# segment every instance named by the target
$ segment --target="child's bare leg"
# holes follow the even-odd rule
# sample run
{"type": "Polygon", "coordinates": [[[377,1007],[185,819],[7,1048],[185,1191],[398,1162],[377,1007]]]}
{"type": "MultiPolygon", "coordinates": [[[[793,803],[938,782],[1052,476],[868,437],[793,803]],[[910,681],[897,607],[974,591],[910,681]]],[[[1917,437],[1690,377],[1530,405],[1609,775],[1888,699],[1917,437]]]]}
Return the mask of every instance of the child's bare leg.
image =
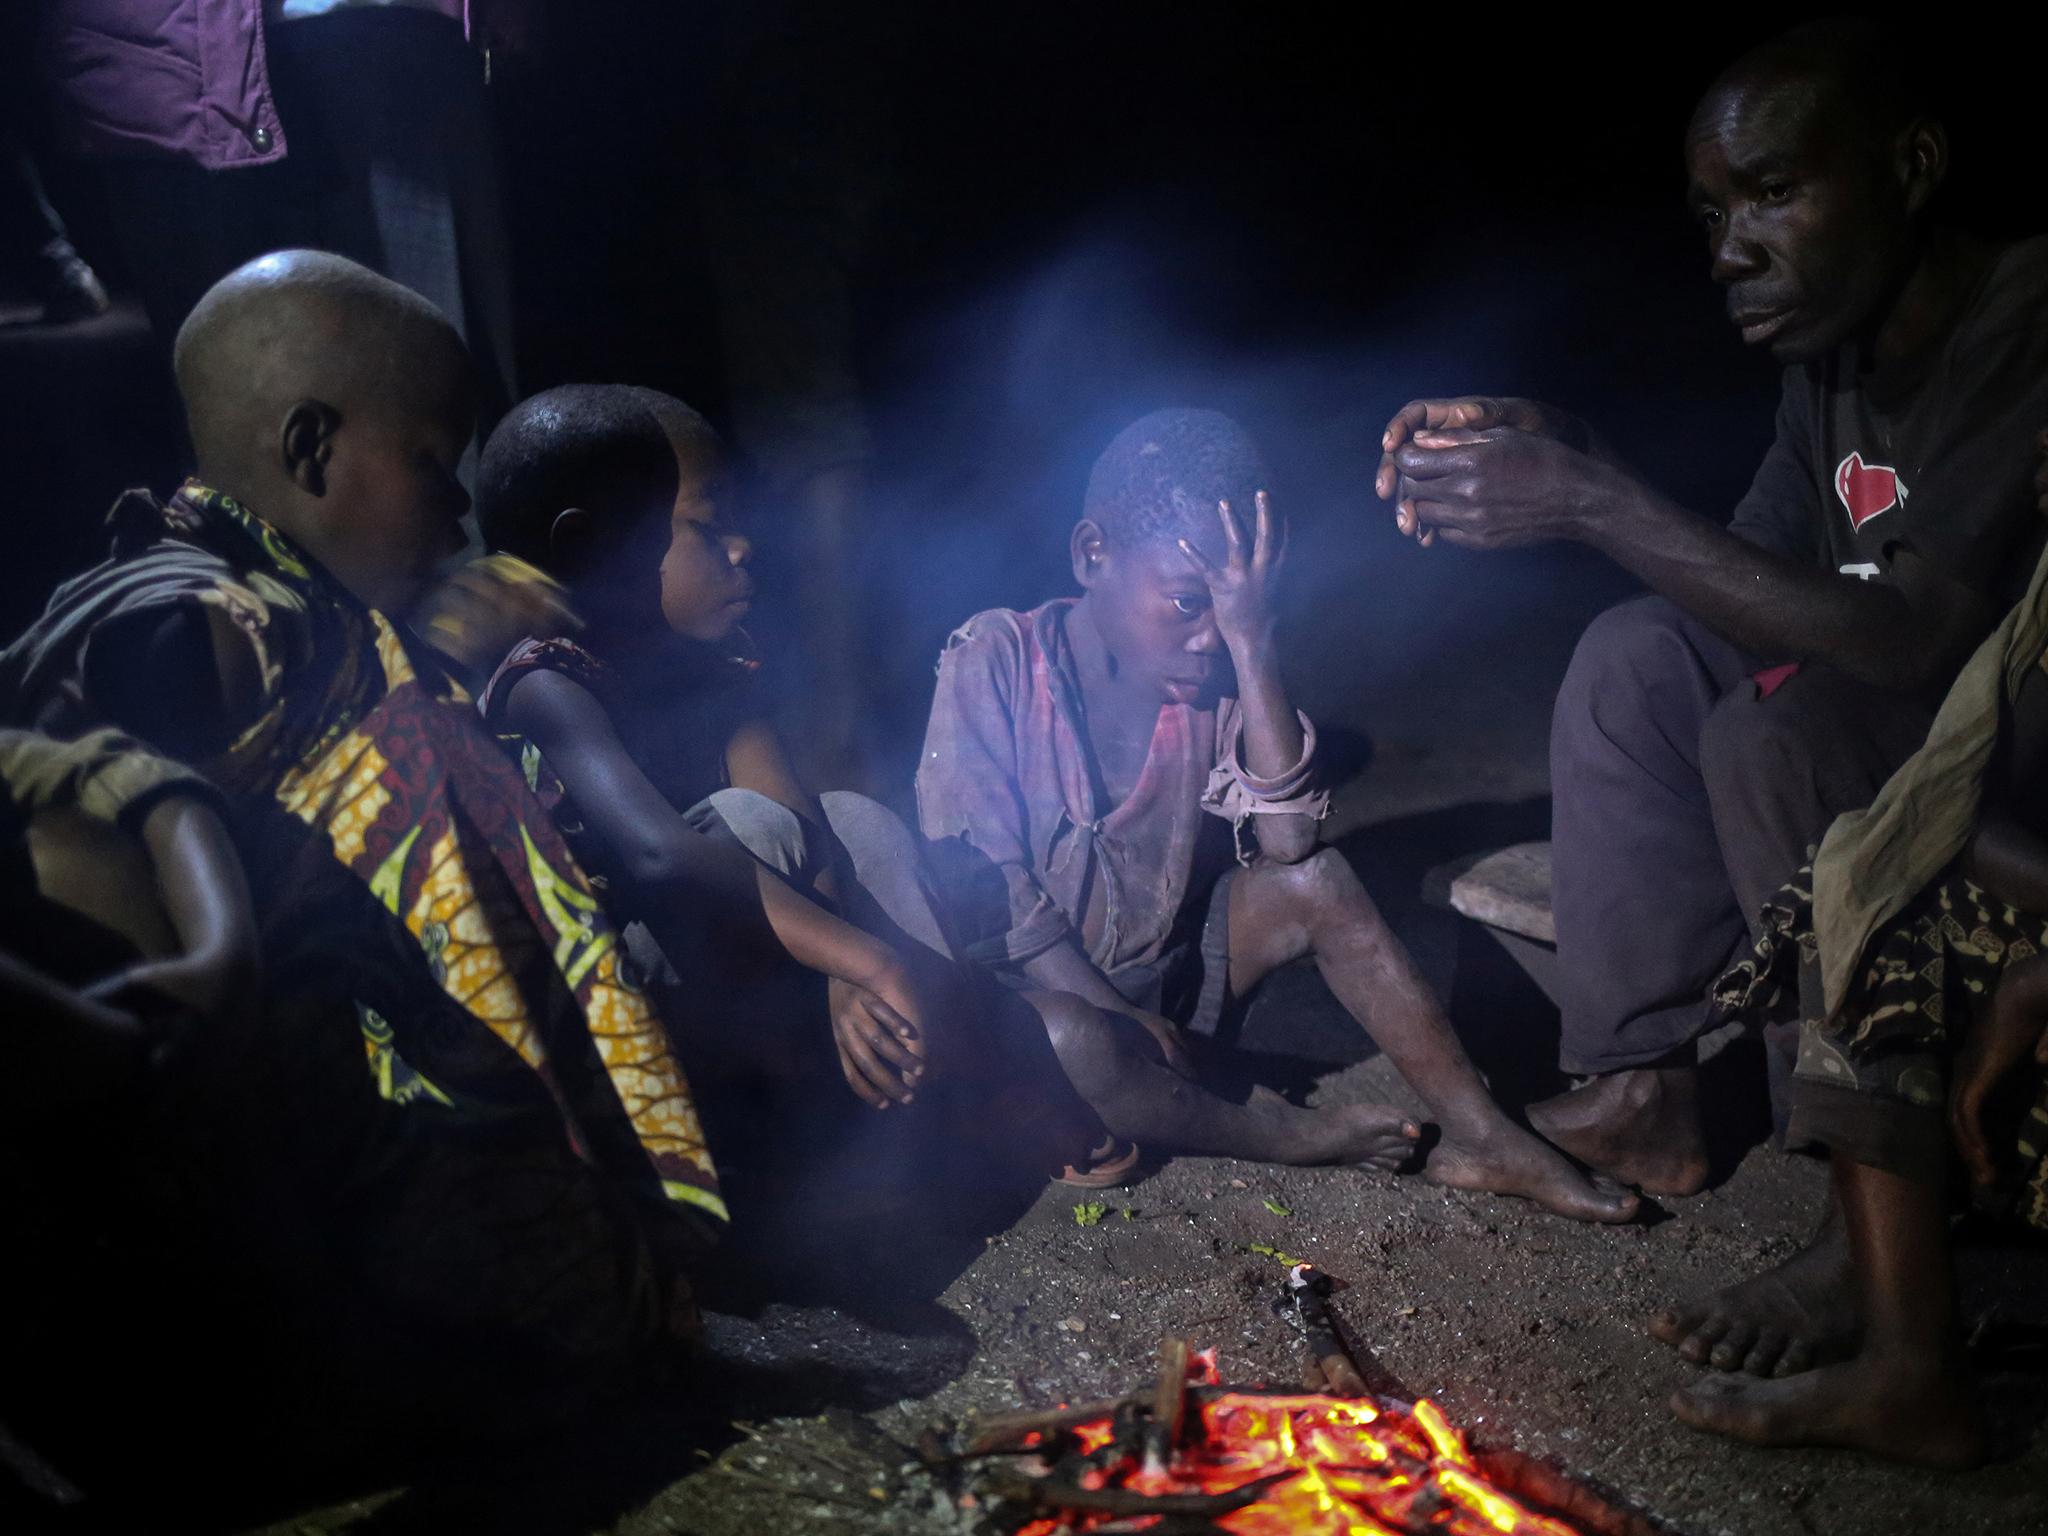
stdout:
{"type": "MultiPolygon", "coordinates": [[[[1350,1106],[1328,1110],[1301,1109],[1274,1095],[1259,1095],[1242,1107],[1207,1093],[1162,1066],[1141,1031],[1065,994],[999,992],[997,1009],[1016,1016],[997,1025],[1042,1031],[1052,1044],[1059,1066],[1080,1099],[1112,1134],[1156,1149],[1293,1164],[1356,1163],[1391,1169],[1410,1157],[1418,1128],[1388,1106],[1350,1106]]],[[[861,892],[879,908],[897,942],[911,941],[943,958],[951,951],[918,876],[919,857],[915,841],[900,819],[880,804],[857,794],[834,792],[819,797],[830,828],[847,852],[861,892]]]]}
{"type": "Polygon", "coordinates": [[[1036,1013],[1068,1082],[1109,1131],[1144,1146],[1195,1155],[1230,1156],[1252,1161],[1292,1164],[1362,1164],[1390,1171],[1412,1156],[1419,1128],[1389,1105],[1360,1105],[1318,1110],[1296,1107],[1276,1094],[1257,1094],[1245,1105],[1234,1104],[1204,1090],[1163,1066],[1139,1025],[1106,1013],[1067,993],[1008,994],[1006,1000],[1036,1013]]]}
{"type": "Polygon", "coordinates": [[[1863,1299],[1865,1326],[1860,1350],[1848,1360],[1775,1381],[1716,1376],[1676,1393],[1672,1411],[1694,1427],[1763,1445],[1837,1445],[1940,1468],[1974,1466],[1985,1454],[1983,1425],[1961,1366],[1943,1193],[1939,1181],[1915,1179],[1837,1156],[1833,1181],[1863,1299]]]}
{"type": "Polygon", "coordinates": [[[1554,1148],[1509,1120],[1493,1100],[1403,946],[1392,934],[1348,863],[1334,849],[1324,848],[1297,864],[1259,863],[1235,876],[1229,889],[1230,983],[1233,993],[1244,996],[1273,968],[1304,955],[1313,955],[1331,991],[1393,1061],[1440,1122],[1444,1139],[1430,1152],[1424,1176],[1450,1186],[1523,1196],[1574,1219],[1612,1222],[1629,1220],[1639,1203],[1632,1194],[1604,1191],[1587,1180],[1554,1148]]]}

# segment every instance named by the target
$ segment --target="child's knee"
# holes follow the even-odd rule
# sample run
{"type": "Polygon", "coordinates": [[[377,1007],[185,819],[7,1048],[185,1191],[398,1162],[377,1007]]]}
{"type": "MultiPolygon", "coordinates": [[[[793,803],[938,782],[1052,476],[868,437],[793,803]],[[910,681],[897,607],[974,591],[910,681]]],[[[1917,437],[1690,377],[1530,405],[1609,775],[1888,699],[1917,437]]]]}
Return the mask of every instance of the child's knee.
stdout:
{"type": "Polygon", "coordinates": [[[758,861],[788,878],[803,878],[816,867],[809,832],[801,816],[773,799],[752,790],[728,788],[716,791],[703,802],[747,852],[758,861]]]}
{"type": "Polygon", "coordinates": [[[1306,858],[1292,863],[1265,861],[1255,867],[1254,875],[1287,905],[1320,914],[1333,911],[1363,892],[1349,864],[1336,849],[1326,846],[1318,848],[1306,858]]]}
{"type": "Polygon", "coordinates": [[[1070,1075],[1093,1076],[1113,1067],[1120,1054],[1120,1041],[1112,1024],[1100,1008],[1070,993],[1034,992],[1027,996],[1032,1008],[1039,1015],[1056,1056],[1070,1075]]]}

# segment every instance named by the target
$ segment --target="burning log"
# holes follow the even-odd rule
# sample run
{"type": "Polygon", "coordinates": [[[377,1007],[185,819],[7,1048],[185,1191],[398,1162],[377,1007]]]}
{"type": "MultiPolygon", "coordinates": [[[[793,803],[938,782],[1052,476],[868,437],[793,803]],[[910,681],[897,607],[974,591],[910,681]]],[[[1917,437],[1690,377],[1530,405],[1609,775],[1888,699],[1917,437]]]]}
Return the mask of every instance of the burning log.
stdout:
{"type": "Polygon", "coordinates": [[[1491,1481],[1513,1493],[1519,1499],[1570,1521],[1589,1536],[1660,1536],[1659,1527],[1645,1516],[1610,1502],[1589,1488],[1535,1458],[1513,1450],[1480,1451],[1475,1457],[1479,1467],[1491,1481]]]}
{"type": "Polygon", "coordinates": [[[1297,1475],[1293,1470],[1273,1473],[1225,1492],[1147,1494],[1123,1488],[1091,1489],[1051,1478],[1033,1478],[1026,1474],[1004,1471],[992,1474],[989,1483],[993,1491],[1045,1508],[1131,1517],[1150,1516],[1181,1519],[1211,1519],[1241,1510],[1257,1502],[1268,1489],[1297,1475]]]}
{"type": "Polygon", "coordinates": [[[1111,1419],[1136,1398],[1127,1396],[1044,1410],[1028,1410],[999,1414],[976,1420],[966,1444],[955,1460],[1030,1449],[1051,1435],[1083,1423],[1111,1419]]]}

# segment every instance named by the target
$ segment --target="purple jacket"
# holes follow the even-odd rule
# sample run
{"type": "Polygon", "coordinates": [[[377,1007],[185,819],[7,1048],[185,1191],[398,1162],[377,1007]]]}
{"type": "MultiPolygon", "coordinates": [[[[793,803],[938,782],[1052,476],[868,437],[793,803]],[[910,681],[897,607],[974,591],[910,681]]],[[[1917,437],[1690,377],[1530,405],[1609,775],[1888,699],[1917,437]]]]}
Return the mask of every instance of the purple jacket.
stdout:
{"type": "MultiPolygon", "coordinates": [[[[47,68],[71,146],[82,154],[129,158],[184,158],[215,171],[283,159],[287,151],[285,132],[272,99],[263,38],[263,0],[47,0],[44,43],[47,68]]],[[[465,22],[467,0],[433,0],[432,8],[465,22]]]]}

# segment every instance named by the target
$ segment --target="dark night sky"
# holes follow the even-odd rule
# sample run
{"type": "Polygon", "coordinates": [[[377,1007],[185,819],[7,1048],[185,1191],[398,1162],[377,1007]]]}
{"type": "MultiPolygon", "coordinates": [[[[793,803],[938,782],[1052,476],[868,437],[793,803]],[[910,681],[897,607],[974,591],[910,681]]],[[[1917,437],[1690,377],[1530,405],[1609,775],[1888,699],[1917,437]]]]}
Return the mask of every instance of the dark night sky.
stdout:
{"type": "MultiPolygon", "coordinates": [[[[1728,331],[1681,197],[1678,138],[1698,91],[1736,52],[1796,19],[1797,10],[1481,13],[1097,0],[1098,4],[790,6],[809,20],[797,63],[753,96],[791,140],[845,155],[872,216],[860,258],[858,359],[881,441],[874,568],[855,574],[914,609],[902,654],[925,654],[950,621],[989,601],[1030,602],[1060,578],[1060,543],[1090,457],[1124,420],[1161,403],[1212,403],[1240,412],[1264,439],[1300,521],[1357,527],[1379,425],[1410,395],[1468,390],[1541,394],[1595,419],[1650,477],[1697,509],[1721,514],[1741,492],[1767,439],[1775,375],[1728,331]]],[[[630,379],[673,389],[723,421],[730,401],[705,266],[699,177],[740,48],[732,20],[769,7],[640,0],[559,2],[542,51],[499,69],[495,91],[512,201],[523,381],[529,389],[573,379],[630,379]]],[[[1981,34],[1927,40],[1953,90],[1958,202],[2006,228],[2041,225],[2040,136],[2021,59],[1981,34]]],[[[1363,549],[1384,554],[1395,536],[1373,515],[1363,549]]],[[[89,204],[89,182],[58,173],[89,204]]]]}

